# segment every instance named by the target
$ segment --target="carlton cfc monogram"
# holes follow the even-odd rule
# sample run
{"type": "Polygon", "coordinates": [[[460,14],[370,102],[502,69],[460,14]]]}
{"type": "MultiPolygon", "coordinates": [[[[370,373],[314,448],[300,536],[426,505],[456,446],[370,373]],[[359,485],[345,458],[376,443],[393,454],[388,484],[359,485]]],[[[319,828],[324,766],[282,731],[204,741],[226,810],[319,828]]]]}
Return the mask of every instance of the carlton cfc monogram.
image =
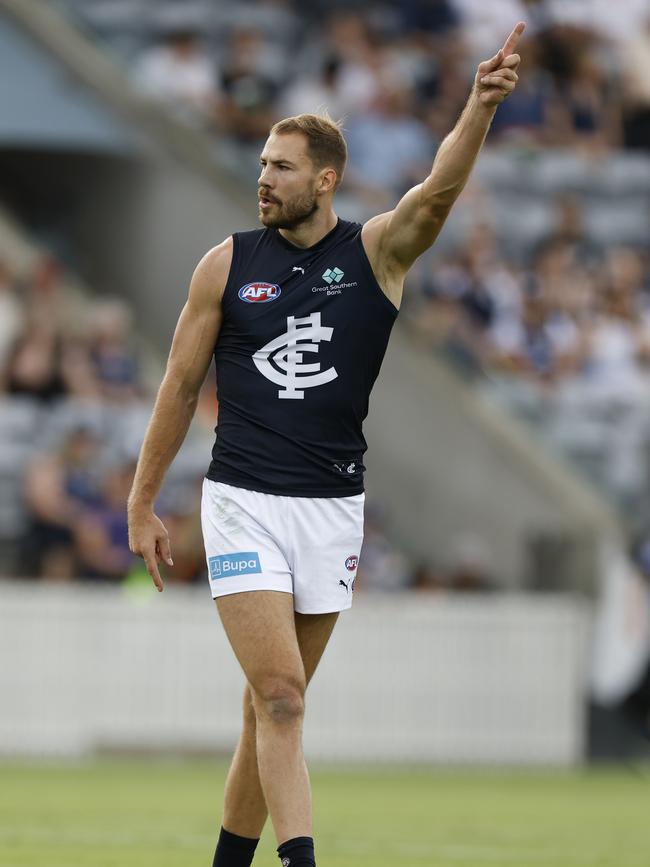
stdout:
{"type": "Polygon", "coordinates": [[[308,363],[303,361],[303,354],[307,352],[318,353],[320,341],[330,341],[333,333],[333,328],[321,325],[321,313],[317,312],[305,317],[287,316],[287,331],[258,350],[252,357],[257,369],[268,379],[284,387],[278,393],[279,399],[304,399],[304,389],[325,384],[337,378],[338,374],[333,366],[322,372],[320,362],[308,363]]]}

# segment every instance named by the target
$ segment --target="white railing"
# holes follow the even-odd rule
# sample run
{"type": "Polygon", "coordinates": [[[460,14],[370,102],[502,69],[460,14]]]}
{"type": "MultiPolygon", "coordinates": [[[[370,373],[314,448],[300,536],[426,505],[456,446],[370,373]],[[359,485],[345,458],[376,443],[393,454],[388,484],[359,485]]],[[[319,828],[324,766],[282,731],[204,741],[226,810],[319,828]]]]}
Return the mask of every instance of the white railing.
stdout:
{"type": "MultiPolygon", "coordinates": [[[[310,758],[347,761],[421,761],[548,764],[563,765],[580,761],[584,754],[585,654],[591,614],[585,606],[569,598],[535,596],[451,597],[408,595],[378,597],[359,593],[352,610],[342,615],[308,695],[304,745],[310,758]]],[[[231,750],[237,737],[243,680],[206,590],[129,593],[115,588],[3,583],[0,587],[0,754],[43,754],[78,755],[103,748],[144,749],[231,750]]]]}

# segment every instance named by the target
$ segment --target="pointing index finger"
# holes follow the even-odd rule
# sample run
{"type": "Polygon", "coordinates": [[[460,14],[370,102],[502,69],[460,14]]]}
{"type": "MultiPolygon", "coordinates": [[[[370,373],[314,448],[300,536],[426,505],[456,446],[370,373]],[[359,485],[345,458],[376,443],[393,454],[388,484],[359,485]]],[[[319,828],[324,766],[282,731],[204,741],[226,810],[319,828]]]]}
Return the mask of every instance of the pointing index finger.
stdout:
{"type": "Polygon", "coordinates": [[[155,585],[159,592],[162,592],[164,585],[158,569],[156,557],[147,552],[142,555],[147,569],[155,585]]]}
{"type": "Polygon", "coordinates": [[[514,52],[519,40],[525,29],[525,22],[519,21],[507,39],[502,48],[503,56],[506,57],[514,52]]]}

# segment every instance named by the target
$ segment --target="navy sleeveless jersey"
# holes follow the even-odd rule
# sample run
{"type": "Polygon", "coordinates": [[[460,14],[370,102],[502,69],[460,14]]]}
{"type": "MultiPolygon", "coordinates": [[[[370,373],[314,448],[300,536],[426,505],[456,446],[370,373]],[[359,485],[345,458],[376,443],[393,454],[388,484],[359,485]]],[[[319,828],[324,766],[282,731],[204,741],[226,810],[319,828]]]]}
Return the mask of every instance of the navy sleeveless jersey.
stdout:
{"type": "Polygon", "coordinates": [[[336,227],[316,244],[304,250],[289,243],[276,229],[263,229],[234,234],[232,264],[222,300],[222,325],[215,349],[219,409],[216,440],[207,477],[211,480],[266,493],[294,496],[321,497],[351,496],[363,492],[363,455],[367,447],[362,431],[372,387],[378,374],[397,311],[377,283],[362,245],[360,224],[339,220],[336,227]]]}

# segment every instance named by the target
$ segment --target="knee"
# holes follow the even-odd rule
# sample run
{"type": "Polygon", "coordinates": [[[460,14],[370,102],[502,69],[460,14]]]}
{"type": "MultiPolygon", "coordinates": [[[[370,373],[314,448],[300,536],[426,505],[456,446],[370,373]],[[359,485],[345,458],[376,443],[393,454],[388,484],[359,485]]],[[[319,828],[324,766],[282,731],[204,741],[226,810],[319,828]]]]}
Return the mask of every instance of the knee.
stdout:
{"type": "Polygon", "coordinates": [[[243,713],[244,729],[250,729],[254,731],[256,724],[256,716],[254,704],[253,694],[250,686],[247,686],[244,693],[243,704],[243,713]]]}
{"type": "Polygon", "coordinates": [[[276,723],[285,723],[299,722],[304,717],[304,700],[305,688],[304,684],[296,680],[274,677],[263,681],[255,691],[254,706],[256,716],[258,720],[262,717],[276,723]]]}

